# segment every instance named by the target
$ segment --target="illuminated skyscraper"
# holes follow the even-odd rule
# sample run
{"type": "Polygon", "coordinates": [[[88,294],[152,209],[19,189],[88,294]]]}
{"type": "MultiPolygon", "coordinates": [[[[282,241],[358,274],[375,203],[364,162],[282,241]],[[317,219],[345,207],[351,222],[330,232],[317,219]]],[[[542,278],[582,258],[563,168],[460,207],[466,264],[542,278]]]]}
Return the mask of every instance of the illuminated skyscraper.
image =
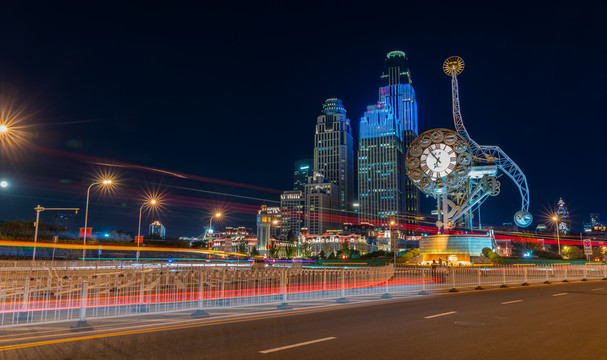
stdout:
{"type": "Polygon", "coordinates": [[[352,133],[350,121],[346,116],[346,111],[340,99],[332,98],[326,100],[323,104],[322,114],[317,117],[317,122],[315,136],[314,159],[314,173],[322,174],[324,177],[337,185],[337,190],[338,208],[341,210],[349,209],[353,201],[354,193],[354,158],[352,133]]]}
{"type": "Polygon", "coordinates": [[[313,175],[313,159],[304,159],[295,162],[295,166],[293,178],[293,190],[298,190],[302,192],[305,190],[305,186],[308,182],[308,178],[313,175]]]}
{"type": "Polygon", "coordinates": [[[154,221],[153,223],[149,225],[149,234],[152,238],[159,239],[165,239],[166,234],[166,230],[164,226],[158,221],[154,221]]]}
{"type": "Polygon", "coordinates": [[[281,237],[286,240],[290,231],[296,236],[300,233],[302,226],[303,228],[305,197],[301,190],[294,190],[292,191],[284,191],[281,195],[281,206],[280,206],[282,218],[281,219],[281,237]]]}
{"type": "Polygon", "coordinates": [[[337,212],[338,196],[339,194],[337,185],[320,174],[314,174],[314,176],[310,177],[305,189],[305,204],[304,223],[310,234],[322,234],[328,230],[336,230],[341,228],[340,221],[336,220],[335,216],[337,212]]]}
{"type": "Polygon", "coordinates": [[[416,223],[414,215],[418,212],[419,206],[418,191],[406,176],[405,165],[405,155],[409,144],[418,134],[417,106],[405,55],[401,50],[388,53],[385,63],[385,69],[381,76],[383,85],[379,90],[379,100],[377,104],[369,106],[361,119],[358,162],[359,213],[361,221],[371,222],[377,227],[388,228],[391,219],[400,224],[404,224],[410,234],[416,223]]]}
{"type": "Polygon", "coordinates": [[[558,216],[558,228],[560,233],[563,234],[567,234],[570,230],[570,224],[569,213],[565,203],[561,197],[558,203],[558,207],[556,213],[557,218],[558,216]]]}

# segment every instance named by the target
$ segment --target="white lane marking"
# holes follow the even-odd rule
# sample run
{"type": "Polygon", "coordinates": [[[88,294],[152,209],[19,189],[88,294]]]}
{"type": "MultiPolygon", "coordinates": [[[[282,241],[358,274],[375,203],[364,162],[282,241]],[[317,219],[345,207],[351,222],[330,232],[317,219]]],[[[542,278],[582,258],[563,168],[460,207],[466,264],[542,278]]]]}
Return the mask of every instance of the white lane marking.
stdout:
{"type": "Polygon", "coordinates": [[[514,301],[501,302],[501,304],[509,304],[521,302],[524,300],[512,300],[514,301]]]}
{"type": "Polygon", "coordinates": [[[285,346],[271,349],[259,351],[259,353],[261,353],[265,354],[274,352],[288,349],[307,345],[322,342],[336,339],[336,337],[325,337],[327,338],[323,338],[309,341],[290,345],[285,346]]]}
{"type": "Polygon", "coordinates": [[[602,288],[595,288],[597,289],[592,289],[592,291],[600,291],[604,289],[602,288]]]}
{"type": "Polygon", "coordinates": [[[556,294],[551,295],[553,296],[559,296],[566,295],[569,293],[560,293],[556,294]]]}
{"type": "Polygon", "coordinates": [[[458,313],[455,311],[450,311],[452,312],[448,312],[434,315],[423,317],[426,319],[427,319],[443,316],[458,313]]]}

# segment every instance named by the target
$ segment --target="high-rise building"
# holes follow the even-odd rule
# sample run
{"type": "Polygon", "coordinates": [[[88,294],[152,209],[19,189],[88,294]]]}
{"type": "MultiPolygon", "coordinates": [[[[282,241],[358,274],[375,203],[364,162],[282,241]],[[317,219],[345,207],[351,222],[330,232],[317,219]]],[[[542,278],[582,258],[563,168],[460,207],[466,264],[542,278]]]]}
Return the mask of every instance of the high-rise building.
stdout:
{"type": "Polygon", "coordinates": [[[310,177],[305,189],[305,205],[304,220],[305,226],[310,234],[322,234],[328,230],[336,230],[341,228],[340,222],[336,220],[338,199],[338,189],[337,185],[330,181],[320,174],[314,174],[314,176],[310,177]]]}
{"type": "Polygon", "coordinates": [[[359,216],[360,220],[372,223],[376,227],[388,229],[392,220],[404,226],[405,233],[411,234],[416,224],[416,217],[419,207],[419,192],[406,176],[405,165],[405,154],[410,143],[418,134],[417,105],[409,71],[407,67],[405,54],[401,51],[394,51],[387,54],[384,71],[381,76],[383,85],[379,90],[379,100],[377,104],[369,106],[361,119],[358,160],[359,216]]]}
{"type": "Polygon", "coordinates": [[[164,225],[163,225],[158,221],[154,221],[153,223],[149,225],[149,233],[150,237],[157,239],[165,239],[166,233],[166,229],[164,225]]]}
{"type": "Polygon", "coordinates": [[[314,157],[314,173],[322,174],[325,178],[337,185],[337,190],[338,208],[341,210],[349,210],[353,202],[354,194],[354,157],[352,131],[350,121],[346,116],[346,111],[340,99],[332,98],[326,100],[323,104],[322,114],[317,117],[317,122],[315,134],[314,157]]]}
{"type": "Polygon", "coordinates": [[[564,201],[561,197],[558,203],[558,207],[556,211],[556,215],[558,219],[558,231],[562,234],[567,234],[570,230],[570,224],[569,213],[564,201]]]}
{"type": "Polygon", "coordinates": [[[281,237],[286,240],[290,231],[291,231],[296,238],[300,232],[303,225],[304,213],[305,198],[301,190],[294,190],[292,191],[284,191],[281,195],[281,213],[282,217],[281,224],[281,237]]]}
{"type": "Polygon", "coordinates": [[[313,168],[314,164],[313,159],[302,159],[304,160],[299,160],[295,162],[295,166],[293,178],[293,190],[298,190],[302,192],[305,190],[305,186],[308,182],[308,178],[313,175],[313,168]]]}

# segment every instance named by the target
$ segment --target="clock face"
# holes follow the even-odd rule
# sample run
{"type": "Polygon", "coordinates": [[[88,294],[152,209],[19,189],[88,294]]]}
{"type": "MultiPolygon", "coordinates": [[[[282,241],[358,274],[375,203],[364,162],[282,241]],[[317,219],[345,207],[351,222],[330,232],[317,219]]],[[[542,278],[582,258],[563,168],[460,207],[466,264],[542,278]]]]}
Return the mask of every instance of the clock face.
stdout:
{"type": "Polygon", "coordinates": [[[455,168],[457,164],[457,155],[451,146],[441,143],[435,143],[425,148],[420,158],[420,165],[425,174],[435,179],[443,178],[450,174],[455,168]]]}
{"type": "Polygon", "coordinates": [[[467,141],[455,131],[447,129],[432,129],[421,134],[411,142],[406,155],[406,167],[407,175],[414,185],[425,194],[434,196],[441,194],[457,191],[467,181],[470,168],[475,163],[467,141]]]}

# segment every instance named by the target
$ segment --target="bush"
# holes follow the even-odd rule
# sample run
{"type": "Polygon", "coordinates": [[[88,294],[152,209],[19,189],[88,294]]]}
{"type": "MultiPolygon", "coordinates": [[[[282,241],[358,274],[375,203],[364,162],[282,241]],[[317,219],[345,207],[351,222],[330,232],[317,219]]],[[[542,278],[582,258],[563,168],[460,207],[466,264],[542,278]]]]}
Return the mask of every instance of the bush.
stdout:
{"type": "Polygon", "coordinates": [[[532,255],[536,256],[541,259],[557,260],[561,260],[562,256],[557,253],[541,250],[534,250],[532,255]]]}
{"type": "Polygon", "coordinates": [[[407,262],[414,258],[415,257],[420,255],[421,253],[419,249],[417,248],[413,248],[415,249],[411,249],[399,257],[397,261],[400,262],[407,262]]]}
{"type": "Polygon", "coordinates": [[[502,264],[502,260],[501,256],[491,250],[490,248],[486,247],[482,249],[482,254],[486,257],[490,259],[492,263],[497,264],[502,264]]]}
{"type": "Polygon", "coordinates": [[[376,251],[362,255],[361,258],[362,259],[368,259],[380,257],[385,256],[385,251],[381,250],[377,251],[376,251]]]}

